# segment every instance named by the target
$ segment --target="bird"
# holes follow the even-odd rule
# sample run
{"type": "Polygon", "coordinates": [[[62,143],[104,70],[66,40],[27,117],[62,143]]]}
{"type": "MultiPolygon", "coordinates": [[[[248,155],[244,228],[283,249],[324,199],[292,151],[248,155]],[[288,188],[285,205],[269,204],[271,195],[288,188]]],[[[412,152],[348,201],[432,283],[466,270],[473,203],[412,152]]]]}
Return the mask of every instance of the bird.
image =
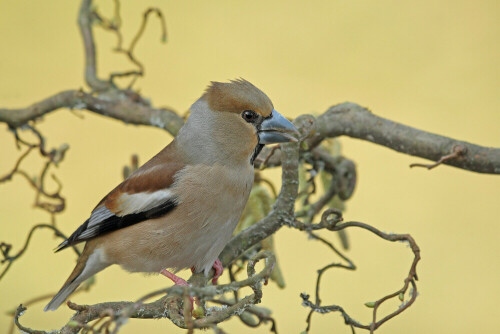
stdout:
{"type": "Polygon", "coordinates": [[[104,197],[91,212],[90,217],[56,248],[56,252],[85,241],[84,248],[74,269],[59,291],[45,307],[45,311],[56,310],[82,282],[111,265],[118,265],[128,272],[160,273],[172,280],[175,285],[189,285],[185,280],[174,274],[189,267],[194,273],[203,272],[206,276],[213,267],[215,272],[213,284],[222,273],[223,268],[218,256],[229,241],[247,202],[254,180],[254,162],[264,145],[297,141],[300,134],[294,125],[285,117],[276,111],[270,99],[265,93],[245,79],[241,78],[227,82],[211,82],[202,95],[191,107],[189,116],[175,138],[162,150],[133,173],[104,197]]]}

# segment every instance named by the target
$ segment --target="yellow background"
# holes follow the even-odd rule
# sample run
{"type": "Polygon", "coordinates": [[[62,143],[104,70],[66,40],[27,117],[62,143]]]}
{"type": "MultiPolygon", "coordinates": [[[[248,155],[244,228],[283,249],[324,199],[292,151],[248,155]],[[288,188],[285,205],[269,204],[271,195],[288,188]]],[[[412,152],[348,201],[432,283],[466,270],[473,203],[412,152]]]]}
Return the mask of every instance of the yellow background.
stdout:
{"type": "MultiPolygon", "coordinates": [[[[138,26],[145,6],[159,6],[165,13],[169,35],[167,45],[160,45],[159,23],[153,19],[136,51],[146,67],[146,75],[135,86],[157,106],[170,106],[183,113],[197,99],[209,81],[245,77],[266,92],[281,113],[293,117],[303,113],[321,113],[331,105],[348,100],[368,107],[378,115],[425,130],[488,146],[500,146],[500,53],[500,6],[498,1],[273,1],[124,1],[121,9],[127,43],[138,26]]],[[[422,260],[418,267],[420,296],[413,307],[381,328],[380,333],[452,333],[493,332],[498,330],[500,287],[499,253],[500,177],[481,175],[444,166],[431,171],[408,168],[409,163],[422,161],[367,142],[342,138],[344,154],[358,162],[359,182],[353,198],[348,203],[346,219],[364,221],[386,231],[413,234],[422,250],[422,260]]],[[[76,23],[78,1],[0,1],[0,107],[21,107],[65,89],[83,87],[83,51],[76,23]]],[[[83,222],[98,200],[121,180],[121,168],[133,153],[138,153],[143,163],[172,139],[159,129],[130,126],[85,112],[83,121],[64,109],[50,115],[39,125],[52,147],[68,142],[71,150],[56,173],[64,184],[63,194],[69,199],[67,209],[57,220],[67,234],[83,222]]],[[[323,302],[343,305],[356,319],[369,323],[371,310],[362,305],[399,288],[411,262],[411,251],[402,244],[388,244],[365,232],[350,230],[352,248],[348,253],[360,269],[354,272],[331,271],[324,277],[323,302]]],[[[271,284],[264,290],[263,305],[273,309],[281,333],[298,333],[304,329],[307,310],[300,305],[299,292],[313,292],[316,269],[334,260],[325,248],[309,240],[301,233],[284,228],[277,236],[278,254],[288,287],[282,291],[271,284]]],[[[0,285],[0,329],[8,326],[9,318],[2,314],[30,297],[58,290],[74,265],[74,255],[69,251],[53,255],[52,250],[58,243],[48,231],[37,232],[25,257],[15,263],[0,285]]],[[[48,221],[45,213],[32,209],[33,192],[20,177],[0,186],[0,240],[12,243],[17,251],[33,223],[48,221]]],[[[116,300],[134,300],[150,290],[171,284],[159,276],[129,275],[117,267],[101,272],[92,291],[73,298],[78,304],[116,300]]],[[[113,54],[114,36],[96,28],[99,73],[130,68],[123,56],[113,54]]],[[[64,306],[56,312],[42,313],[42,303],[31,307],[21,321],[27,326],[46,329],[59,328],[71,314],[64,306]]],[[[0,125],[0,174],[8,172],[19,154],[5,125],[0,125]]],[[[338,314],[314,316],[312,333],[351,333],[338,314]]],[[[123,332],[181,332],[166,320],[131,320],[123,332]]],[[[250,332],[235,319],[222,327],[230,333],[250,332]]],[[[96,2],[103,13],[112,15],[112,0],[96,2]]],[[[33,172],[40,168],[37,157],[25,162],[33,172]]],[[[267,334],[268,326],[251,331],[267,334]]]]}

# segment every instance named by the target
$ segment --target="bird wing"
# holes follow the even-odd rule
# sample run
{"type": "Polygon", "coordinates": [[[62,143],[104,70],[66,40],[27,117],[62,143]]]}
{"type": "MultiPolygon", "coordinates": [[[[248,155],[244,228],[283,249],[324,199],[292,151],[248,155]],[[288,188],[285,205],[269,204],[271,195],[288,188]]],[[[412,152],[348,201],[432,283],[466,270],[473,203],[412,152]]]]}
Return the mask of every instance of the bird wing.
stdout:
{"type": "Polygon", "coordinates": [[[172,192],[171,187],[175,180],[175,174],[184,168],[184,164],[172,162],[157,164],[147,163],[105,196],[92,212],[90,217],[66,240],[57,247],[56,252],[80,242],[89,240],[107,233],[147,220],[164,216],[173,210],[178,205],[176,195],[172,192]]]}

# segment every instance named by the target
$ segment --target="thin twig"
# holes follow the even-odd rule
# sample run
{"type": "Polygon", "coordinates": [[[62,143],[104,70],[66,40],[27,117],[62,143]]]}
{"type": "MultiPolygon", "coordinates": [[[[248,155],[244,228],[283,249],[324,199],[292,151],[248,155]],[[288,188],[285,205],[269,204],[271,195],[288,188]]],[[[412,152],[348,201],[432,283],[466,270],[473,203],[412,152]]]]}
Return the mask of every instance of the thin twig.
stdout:
{"type": "Polygon", "coordinates": [[[144,33],[147,25],[149,16],[152,14],[156,14],[161,24],[161,41],[165,43],[167,36],[166,23],[163,14],[159,8],[148,8],[143,15],[141,24],[138,30],[132,39],[128,48],[123,48],[123,37],[121,31],[120,2],[117,0],[114,1],[115,6],[113,19],[109,20],[98,13],[96,9],[92,12],[92,16],[100,25],[104,29],[113,32],[117,38],[117,44],[113,51],[123,54],[139,69],[122,72],[117,72],[111,73],[109,80],[114,85],[114,78],[121,77],[133,76],[132,82],[128,85],[128,89],[131,88],[137,77],[144,75],[144,65],[138,60],[134,54],[135,47],[144,33]]]}
{"type": "MultiPolygon", "coordinates": [[[[337,305],[321,306],[317,288],[317,300],[315,304],[309,300],[310,296],[304,293],[301,296],[304,305],[308,307],[313,311],[321,313],[334,312],[341,312],[347,325],[368,330],[372,333],[383,324],[407,309],[413,304],[418,294],[416,283],[418,279],[416,271],[416,266],[420,259],[420,250],[414,239],[409,234],[387,234],[365,223],[351,221],[339,224],[342,220],[342,214],[339,210],[333,209],[329,209],[324,212],[320,223],[314,224],[297,225],[300,230],[307,225],[312,225],[308,227],[322,227],[332,231],[337,231],[352,227],[358,227],[369,231],[385,240],[394,242],[399,241],[408,243],[414,255],[414,258],[407,276],[404,280],[404,283],[402,288],[381,298],[374,302],[366,305],[373,308],[372,322],[368,325],[364,325],[350,317],[346,311],[341,307],[337,305]],[[411,285],[412,288],[409,301],[404,301],[399,308],[381,319],[377,321],[377,313],[378,309],[385,301],[405,294],[411,285]],[[333,214],[333,218],[329,217],[333,214]]],[[[309,331],[311,314],[308,314],[308,329],[309,331]]],[[[341,253],[337,252],[338,256],[341,253]]]]}
{"type": "Polygon", "coordinates": [[[434,168],[444,163],[449,160],[458,158],[463,155],[466,151],[465,147],[461,146],[462,145],[457,145],[452,148],[452,153],[449,154],[441,157],[439,160],[432,164],[428,164],[414,163],[410,164],[410,168],[417,167],[423,167],[429,169],[429,170],[434,168]]]}
{"type": "MultiPolygon", "coordinates": [[[[7,265],[4,269],[0,274],[0,280],[3,278],[11,266],[13,262],[20,258],[24,254],[28,247],[30,243],[32,237],[35,231],[39,229],[49,229],[53,231],[55,235],[63,240],[67,238],[59,229],[54,226],[50,224],[45,224],[41,223],[36,225],[31,228],[24,243],[23,247],[14,255],[10,255],[10,251],[12,248],[12,246],[3,242],[0,243],[0,249],[2,253],[3,259],[1,259],[0,263],[3,264],[7,262],[7,265]]],[[[77,256],[80,256],[80,252],[77,248],[73,246],[72,248],[77,256]]]]}

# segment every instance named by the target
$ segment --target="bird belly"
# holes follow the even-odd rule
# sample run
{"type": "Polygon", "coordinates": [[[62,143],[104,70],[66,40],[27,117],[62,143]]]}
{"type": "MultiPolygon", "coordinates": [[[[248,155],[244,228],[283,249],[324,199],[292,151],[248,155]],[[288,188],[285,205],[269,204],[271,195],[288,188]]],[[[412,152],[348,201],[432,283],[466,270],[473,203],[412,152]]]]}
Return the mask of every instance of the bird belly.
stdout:
{"type": "Polygon", "coordinates": [[[172,190],[179,193],[179,204],[174,210],[162,217],[145,221],[111,233],[106,238],[104,246],[107,258],[131,272],[158,272],[166,268],[176,271],[186,268],[194,268],[197,272],[201,271],[208,272],[224,247],[230,239],[245,206],[253,183],[253,169],[241,175],[241,171],[234,171],[220,167],[211,168],[194,166],[177,180],[172,190]]]}

